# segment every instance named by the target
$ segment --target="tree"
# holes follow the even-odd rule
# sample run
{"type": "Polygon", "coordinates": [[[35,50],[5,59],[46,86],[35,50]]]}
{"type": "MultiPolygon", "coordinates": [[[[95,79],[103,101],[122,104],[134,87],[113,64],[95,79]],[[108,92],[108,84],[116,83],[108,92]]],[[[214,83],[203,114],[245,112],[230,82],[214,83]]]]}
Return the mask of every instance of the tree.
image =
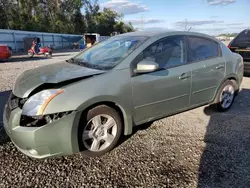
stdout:
{"type": "Polygon", "coordinates": [[[72,22],[73,20],[74,26],[74,33],[77,34],[81,34],[85,32],[86,30],[86,24],[85,19],[80,10],[79,8],[75,13],[72,22]]]}
{"type": "Polygon", "coordinates": [[[9,2],[4,0],[0,0],[0,19],[1,17],[0,22],[0,28],[5,29],[9,28],[8,18],[8,14],[9,10],[7,9],[5,9],[9,6],[9,2]]]}
{"type": "Polygon", "coordinates": [[[83,0],[84,5],[85,9],[85,15],[87,26],[87,32],[96,32],[97,28],[97,25],[96,18],[98,11],[99,13],[100,7],[98,3],[98,0],[83,0]]]}
{"type": "Polygon", "coordinates": [[[110,35],[112,32],[117,31],[121,33],[133,31],[134,29],[131,24],[125,24],[122,20],[122,15],[119,14],[109,9],[105,8],[101,12],[98,0],[0,0],[0,28],[5,29],[15,29],[22,30],[46,32],[67,33],[82,34],[86,32],[90,32],[99,33],[102,35],[110,35]]]}
{"type": "Polygon", "coordinates": [[[226,34],[220,34],[219,36],[233,37],[235,37],[239,34],[237,33],[228,33],[226,34]]]}
{"type": "Polygon", "coordinates": [[[124,24],[126,23],[119,21],[121,22],[117,22],[114,26],[114,30],[121,33],[131,32],[135,31],[135,30],[131,23],[127,24],[124,24]]]}
{"type": "Polygon", "coordinates": [[[114,26],[116,23],[116,19],[120,16],[117,13],[109,9],[105,8],[104,8],[103,12],[98,13],[96,16],[96,21],[97,25],[96,30],[99,34],[108,36],[109,35],[114,31],[114,26]]]}

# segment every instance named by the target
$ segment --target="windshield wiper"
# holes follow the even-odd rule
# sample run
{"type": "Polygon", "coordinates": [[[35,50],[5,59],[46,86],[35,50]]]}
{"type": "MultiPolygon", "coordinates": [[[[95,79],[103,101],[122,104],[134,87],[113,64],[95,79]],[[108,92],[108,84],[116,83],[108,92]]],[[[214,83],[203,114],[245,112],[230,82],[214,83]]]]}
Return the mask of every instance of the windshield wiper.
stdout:
{"type": "Polygon", "coordinates": [[[87,62],[81,61],[77,63],[77,65],[87,67],[89,67],[89,63],[87,62]]]}
{"type": "Polygon", "coordinates": [[[87,67],[91,67],[91,64],[87,63],[89,62],[76,60],[73,58],[68,59],[70,60],[66,60],[66,62],[71,63],[78,64],[76,65],[87,67]]]}
{"type": "Polygon", "coordinates": [[[76,63],[80,66],[83,66],[89,68],[101,70],[106,70],[109,69],[104,66],[102,66],[95,64],[93,64],[86,62],[83,61],[81,62],[76,63]]]}
{"type": "Polygon", "coordinates": [[[66,62],[73,63],[74,63],[74,58],[69,58],[71,59],[66,60],[66,62]]]}

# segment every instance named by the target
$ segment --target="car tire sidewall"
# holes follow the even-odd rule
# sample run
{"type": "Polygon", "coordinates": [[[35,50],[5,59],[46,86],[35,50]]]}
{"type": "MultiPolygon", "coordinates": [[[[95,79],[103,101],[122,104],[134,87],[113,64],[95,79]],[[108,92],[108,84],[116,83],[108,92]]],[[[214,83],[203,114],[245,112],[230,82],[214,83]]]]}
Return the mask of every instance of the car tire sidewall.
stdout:
{"type": "Polygon", "coordinates": [[[0,125],[0,144],[3,144],[9,141],[9,138],[4,129],[3,125],[0,125]]]}
{"type": "Polygon", "coordinates": [[[237,94],[237,83],[233,80],[228,80],[224,82],[221,86],[217,94],[217,96],[215,102],[216,106],[218,111],[223,112],[224,112],[230,109],[234,102],[235,98],[237,94]],[[234,96],[231,104],[227,108],[223,108],[220,102],[220,98],[221,94],[223,91],[223,90],[227,85],[231,85],[234,89],[234,96]]]}
{"type": "Polygon", "coordinates": [[[34,56],[34,53],[30,52],[28,52],[28,57],[31,58],[34,56]]]}
{"type": "Polygon", "coordinates": [[[114,109],[105,105],[100,105],[102,106],[98,106],[90,110],[86,113],[82,113],[82,119],[81,117],[78,129],[78,140],[79,148],[82,154],[83,154],[90,157],[97,157],[103,155],[108,152],[112,150],[118,143],[120,138],[121,138],[123,128],[121,118],[118,112],[114,109]],[[85,126],[89,120],[98,115],[100,115],[101,114],[105,114],[110,116],[116,121],[117,127],[117,133],[115,137],[113,142],[110,145],[110,146],[103,150],[98,152],[95,152],[87,150],[84,145],[82,140],[82,136],[84,129],[85,126]]]}
{"type": "Polygon", "coordinates": [[[49,58],[52,58],[52,52],[49,52],[49,58]]]}

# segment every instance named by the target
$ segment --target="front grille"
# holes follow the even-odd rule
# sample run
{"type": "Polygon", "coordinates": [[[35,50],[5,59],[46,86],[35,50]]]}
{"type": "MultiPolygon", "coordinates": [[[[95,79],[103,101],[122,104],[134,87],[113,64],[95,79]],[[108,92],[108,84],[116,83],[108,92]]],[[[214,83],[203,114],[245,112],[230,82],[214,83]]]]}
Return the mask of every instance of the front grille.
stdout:
{"type": "Polygon", "coordinates": [[[36,116],[32,117],[24,115],[21,116],[20,125],[20,126],[31,127],[40,127],[53,122],[60,119],[65,117],[71,114],[74,111],[66,111],[68,112],[63,112],[51,114],[49,114],[41,116],[36,116]]]}
{"type": "Polygon", "coordinates": [[[11,118],[10,117],[11,111],[9,104],[7,104],[5,110],[5,114],[7,119],[11,118]]]}
{"type": "Polygon", "coordinates": [[[27,100],[27,98],[20,98],[16,96],[12,93],[11,94],[9,101],[9,107],[11,111],[19,107],[21,110],[24,104],[27,100]]]}
{"type": "Polygon", "coordinates": [[[47,123],[44,117],[43,116],[39,117],[31,117],[23,115],[22,114],[20,122],[20,126],[33,127],[39,127],[44,125],[47,124],[47,123]]]}

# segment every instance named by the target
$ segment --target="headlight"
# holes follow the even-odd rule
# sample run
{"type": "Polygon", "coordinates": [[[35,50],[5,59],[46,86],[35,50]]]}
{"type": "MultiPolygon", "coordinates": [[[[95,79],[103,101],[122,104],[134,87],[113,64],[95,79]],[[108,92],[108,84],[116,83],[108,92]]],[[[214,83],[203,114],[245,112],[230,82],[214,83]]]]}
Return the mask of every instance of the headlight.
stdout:
{"type": "Polygon", "coordinates": [[[45,111],[46,107],[52,99],[56,97],[58,95],[64,92],[64,90],[60,89],[48,89],[50,90],[45,90],[38,93],[30,97],[25,103],[23,107],[23,109],[22,114],[28,116],[38,116],[43,115],[44,111],[45,111]]]}

